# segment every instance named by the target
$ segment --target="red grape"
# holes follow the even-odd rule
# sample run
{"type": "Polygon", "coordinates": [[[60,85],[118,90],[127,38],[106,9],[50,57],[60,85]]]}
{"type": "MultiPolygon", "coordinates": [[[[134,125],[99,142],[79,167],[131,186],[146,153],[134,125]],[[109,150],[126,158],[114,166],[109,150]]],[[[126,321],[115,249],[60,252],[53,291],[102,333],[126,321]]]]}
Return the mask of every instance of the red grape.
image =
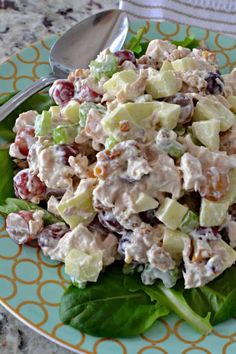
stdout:
{"type": "Polygon", "coordinates": [[[115,55],[118,59],[118,65],[122,65],[124,61],[130,61],[135,64],[136,64],[136,60],[135,56],[133,52],[129,50],[123,49],[124,50],[120,50],[114,53],[115,55]]]}
{"type": "Polygon", "coordinates": [[[78,154],[78,150],[74,147],[70,145],[62,144],[56,146],[56,154],[57,152],[60,156],[62,160],[65,165],[69,165],[69,163],[68,161],[70,156],[74,156],[74,157],[78,154]]]}
{"type": "Polygon", "coordinates": [[[46,226],[38,235],[38,243],[41,248],[47,247],[48,248],[54,248],[57,244],[60,238],[64,236],[65,233],[69,231],[68,227],[65,224],[61,223],[57,223],[59,224],[54,224],[46,226]]]}
{"type": "Polygon", "coordinates": [[[20,153],[26,157],[28,156],[28,153],[30,148],[33,144],[35,141],[34,137],[35,137],[35,129],[29,126],[24,127],[26,128],[22,128],[17,131],[17,134],[15,140],[15,145],[18,149],[20,153]]]}
{"type": "Polygon", "coordinates": [[[100,102],[102,97],[101,95],[90,88],[86,83],[82,83],[81,87],[80,88],[79,92],[76,93],[75,98],[81,103],[86,101],[87,102],[100,102]]]}
{"type": "Polygon", "coordinates": [[[73,97],[74,95],[74,85],[71,81],[67,80],[60,79],[55,81],[49,91],[50,96],[52,97],[56,104],[62,106],[69,102],[73,97]]]}
{"type": "Polygon", "coordinates": [[[13,180],[14,180],[14,185],[15,193],[17,197],[37,203],[41,200],[45,199],[46,193],[46,187],[44,183],[39,179],[37,175],[31,175],[28,169],[24,169],[17,173],[13,180]]]}
{"type": "Polygon", "coordinates": [[[6,221],[6,229],[11,239],[18,244],[22,244],[30,242],[30,241],[36,237],[42,226],[42,223],[39,222],[38,226],[39,227],[34,230],[34,235],[30,229],[30,221],[35,221],[34,218],[34,212],[32,211],[18,211],[20,212],[11,213],[7,216],[6,221]]]}

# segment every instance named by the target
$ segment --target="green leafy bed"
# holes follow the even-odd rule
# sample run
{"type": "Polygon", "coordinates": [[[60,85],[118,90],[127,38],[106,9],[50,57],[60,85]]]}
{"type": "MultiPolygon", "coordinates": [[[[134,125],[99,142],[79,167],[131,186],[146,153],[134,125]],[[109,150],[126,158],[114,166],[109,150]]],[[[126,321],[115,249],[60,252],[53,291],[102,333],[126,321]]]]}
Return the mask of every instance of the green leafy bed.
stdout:
{"type": "MultiPolygon", "coordinates": [[[[166,316],[172,311],[185,320],[200,333],[205,334],[209,333],[214,325],[236,315],[236,267],[232,267],[224,272],[220,277],[203,287],[195,289],[184,290],[183,284],[180,280],[176,286],[170,289],[165,288],[161,281],[157,282],[152,286],[143,285],[138,274],[126,275],[122,273],[122,266],[118,263],[107,268],[105,272],[100,275],[97,283],[88,285],[84,290],[73,285],[69,286],[63,295],[60,307],[60,317],[63,322],[73,327],[89,334],[98,336],[125,337],[137,335],[144,332],[160,317],[166,316]]],[[[9,143],[15,139],[12,130],[16,117],[22,112],[32,109],[40,112],[48,109],[53,103],[48,95],[36,94],[17,109],[0,124],[0,159],[1,163],[0,176],[0,211],[5,214],[22,210],[33,210],[41,207],[28,202],[14,198],[13,178],[14,172],[14,165],[8,153],[9,143]]],[[[148,43],[140,43],[145,30],[141,29],[136,36],[131,39],[129,46],[139,57],[146,49],[148,43]]],[[[44,210],[44,216],[45,224],[50,224],[59,221],[56,217],[44,210]]],[[[197,42],[192,38],[187,38],[182,42],[175,43],[191,47],[196,46],[197,42]]],[[[13,94],[1,100],[0,105],[10,98],[13,94]]]]}

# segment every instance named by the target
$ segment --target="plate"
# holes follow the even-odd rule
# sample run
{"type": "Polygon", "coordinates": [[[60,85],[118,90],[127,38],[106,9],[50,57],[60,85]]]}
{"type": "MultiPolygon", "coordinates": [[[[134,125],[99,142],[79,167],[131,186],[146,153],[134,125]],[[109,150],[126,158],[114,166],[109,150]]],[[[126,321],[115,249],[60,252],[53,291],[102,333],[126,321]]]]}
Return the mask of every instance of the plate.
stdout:
{"type": "MultiPolygon", "coordinates": [[[[15,316],[33,329],[54,342],[76,353],[103,354],[113,353],[118,354],[185,354],[218,353],[231,354],[236,353],[236,342],[235,319],[231,319],[223,324],[216,326],[212,334],[206,337],[197,333],[181,320],[173,315],[159,321],[149,330],[145,334],[132,338],[124,339],[96,338],[82,333],[60,323],[58,313],[59,301],[64,289],[69,283],[69,278],[65,275],[63,266],[44,257],[37,247],[29,246],[20,247],[10,240],[6,232],[4,218],[0,216],[0,302],[15,316]]],[[[20,90],[41,76],[51,72],[48,63],[48,56],[50,48],[57,38],[56,36],[50,36],[16,54],[0,66],[0,97],[15,90],[20,90]]],[[[143,21],[137,21],[131,24],[129,36],[137,30],[141,25],[145,25],[147,32],[144,39],[162,38],[170,40],[180,40],[187,36],[194,35],[197,39],[206,41],[210,49],[216,53],[220,63],[220,70],[224,73],[232,69],[236,65],[234,53],[236,46],[236,40],[210,31],[171,22],[152,23],[143,21]]]]}

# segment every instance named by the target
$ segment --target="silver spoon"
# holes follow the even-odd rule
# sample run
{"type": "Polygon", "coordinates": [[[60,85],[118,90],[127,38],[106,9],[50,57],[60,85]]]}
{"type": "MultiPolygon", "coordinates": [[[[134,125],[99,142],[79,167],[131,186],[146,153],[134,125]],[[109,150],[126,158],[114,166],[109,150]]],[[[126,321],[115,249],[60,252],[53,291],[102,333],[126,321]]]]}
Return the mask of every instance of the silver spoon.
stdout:
{"type": "Polygon", "coordinates": [[[89,62],[96,57],[99,52],[105,48],[109,47],[112,52],[114,52],[122,48],[128,31],[128,18],[125,12],[116,9],[114,10],[109,10],[98,13],[83,20],[74,26],[59,38],[52,48],[50,52],[49,60],[52,71],[52,73],[41,78],[30,86],[18,93],[10,100],[0,107],[0,121],[4,120],[14,109],[35,93],[50,85],[58,78],[66,78],[69,73],[77,68],[86,68],[89,62]]]}

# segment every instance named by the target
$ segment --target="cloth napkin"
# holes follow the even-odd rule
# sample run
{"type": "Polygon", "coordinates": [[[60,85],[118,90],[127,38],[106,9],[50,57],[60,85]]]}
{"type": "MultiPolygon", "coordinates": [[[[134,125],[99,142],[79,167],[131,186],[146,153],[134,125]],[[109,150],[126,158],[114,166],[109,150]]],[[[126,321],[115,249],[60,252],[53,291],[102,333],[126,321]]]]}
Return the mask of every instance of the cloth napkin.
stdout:
{"type": "Polygon", "coordinates": [[[120,8],[126,11],[129,15],[131,19],[142,19],[155,21],[166,20],[177,22],[181,24],[185,24],[212,30],[231,36],[236,37],[236,0],[120,0],[120,8]]]}

